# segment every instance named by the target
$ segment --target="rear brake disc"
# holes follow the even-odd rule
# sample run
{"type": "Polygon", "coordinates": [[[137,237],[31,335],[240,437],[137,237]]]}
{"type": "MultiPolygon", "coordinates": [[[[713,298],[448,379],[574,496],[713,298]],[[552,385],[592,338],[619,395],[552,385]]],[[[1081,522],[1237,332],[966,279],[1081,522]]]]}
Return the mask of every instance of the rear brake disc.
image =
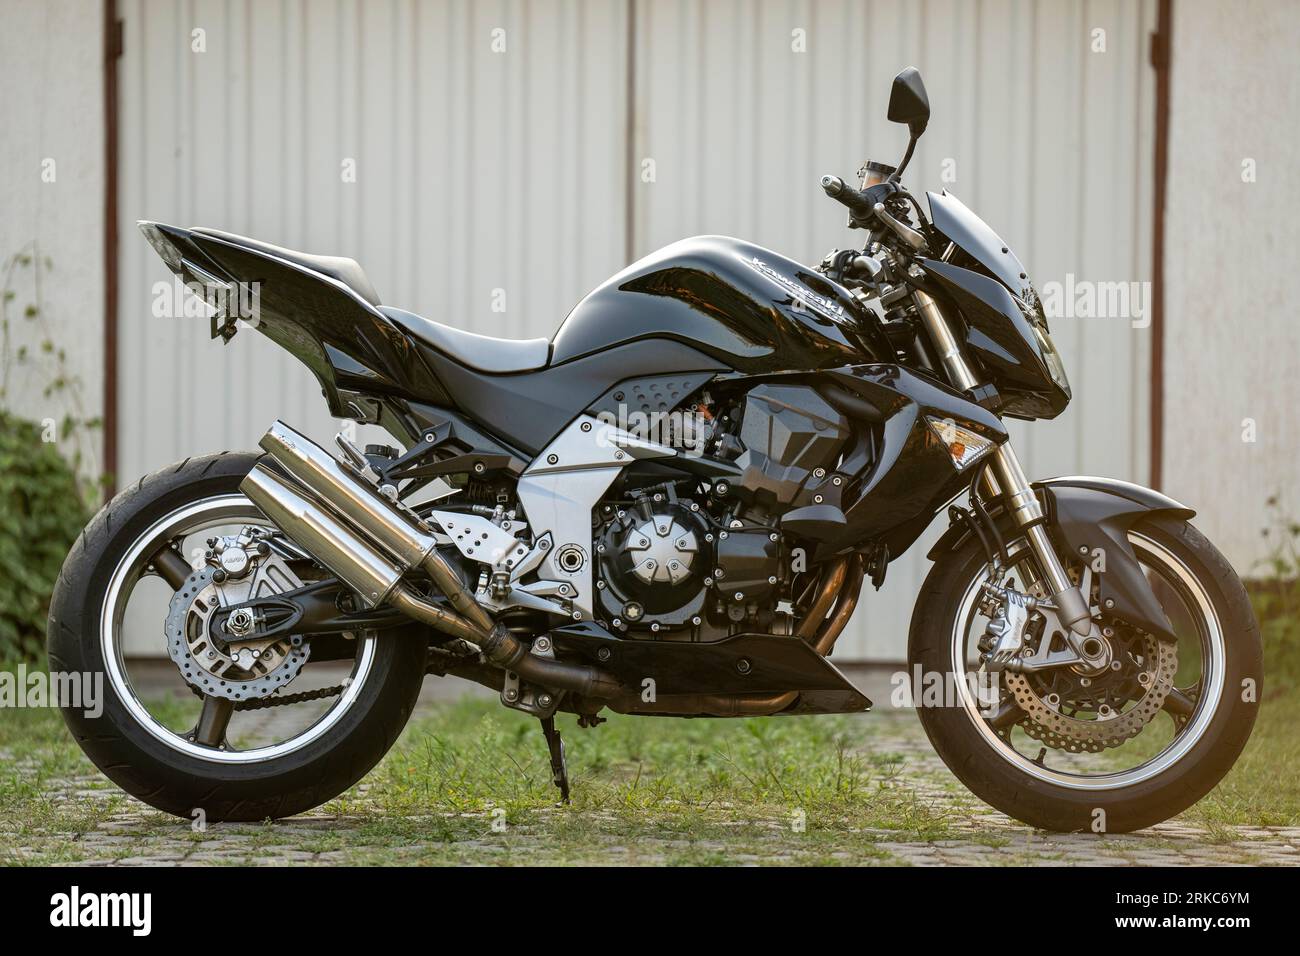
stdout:
{"type": "Polygon", "coordinates": [[[267,697],[286,686],[296,677],[310,655],[309,643],[297,643],[288,635],[262,642],[239,642],[230,639],[214,640],[210,632],[213,614],[222,607],[220,589],[212,579],[218,568],[207,566],[191,574],[172,597],[166,623],[166,632],[169,655],[189,685],[205,695],[241,701],[267,697]]]}

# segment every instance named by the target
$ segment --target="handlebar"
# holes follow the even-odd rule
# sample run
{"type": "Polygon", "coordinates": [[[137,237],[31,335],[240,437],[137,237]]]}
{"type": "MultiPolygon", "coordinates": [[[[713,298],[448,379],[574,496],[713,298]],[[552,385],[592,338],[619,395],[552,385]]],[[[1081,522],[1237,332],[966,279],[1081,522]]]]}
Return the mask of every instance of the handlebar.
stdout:
{"type": "Polygon", "coordinates": [[[835,175],[823,175],[820,182],[825,193],[848,208],[851,212],[850,225],[866,227],[872,220],[898,237],[903,243],[914,251],[923,252],[929,247],[923,234],[890,213],[885,204],[892,197],[902,194],[901,189],[891,181],[885,180],[864,190],[855,189],[835,175]]]}
{"type": "Polygon", "coordinates": [[[866,219],[872,212],[872,203],[858,190],[848,185],[839,177],[831,175],[824,175],[821,179],[821,185],[825,193],[847,207],[857,219],[866,219]]]}

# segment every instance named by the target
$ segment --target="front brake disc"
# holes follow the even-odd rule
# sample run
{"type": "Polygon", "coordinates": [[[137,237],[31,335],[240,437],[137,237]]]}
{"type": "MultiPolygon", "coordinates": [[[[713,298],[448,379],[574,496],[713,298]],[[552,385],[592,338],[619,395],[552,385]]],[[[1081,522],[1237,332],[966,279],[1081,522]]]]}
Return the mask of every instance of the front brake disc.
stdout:
{"type": "Polygon", "coordinates": [[[1026,673],[1004,672],[1004,682],[1025,715],[1018,723],[1029,736],[1055,749],[1071,752],[1095,752],[1119,746],[1139,733],[1159,712],[1173,687],[1178,664],[1177,644],[1159,640],[1151,635],[1142,635],[1145,662],[1144,673],[1151,675],[1143,695],[1124,711],[1098,712],[1086,719],[1063,713],[1061,699],[1050,702],[1037,693],[1026,673]]]}

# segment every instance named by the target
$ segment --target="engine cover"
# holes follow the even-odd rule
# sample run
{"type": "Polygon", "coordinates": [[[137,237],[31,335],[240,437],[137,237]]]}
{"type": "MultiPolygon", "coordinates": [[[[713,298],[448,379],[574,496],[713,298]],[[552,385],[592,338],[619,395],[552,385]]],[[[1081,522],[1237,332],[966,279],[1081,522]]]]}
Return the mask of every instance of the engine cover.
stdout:
{"type": "Polygon", "coordinates": [[[780,559],[780,536],[766,528],[723,531],[718,536],[714,588],[725,603],[761,602],[775,599],[780,581],[783,577],[780,559]]]}
{"type": "Polygon", "coordinates": [[[811,386],[764,384],[753,388],[746,397],[739,433],[744,450],[734,463],[743,470],[743,476],[734,483],[753,503],[775,510],[783,510],[803,504],[811,482],[818,483],[835,464],[852,432],[847,418],[829,404],[811,386]]]}
{"type": "Polygon", "coordinates": [[[698,506],[645,497],[639,504],[620,510],[601,530],[597,549],[600,559],[601,601],[611,616],[634,622],[654,620],[669,626],[684,623],[697,613],[713,553],[708,526],[698,513],[698,506]]]}

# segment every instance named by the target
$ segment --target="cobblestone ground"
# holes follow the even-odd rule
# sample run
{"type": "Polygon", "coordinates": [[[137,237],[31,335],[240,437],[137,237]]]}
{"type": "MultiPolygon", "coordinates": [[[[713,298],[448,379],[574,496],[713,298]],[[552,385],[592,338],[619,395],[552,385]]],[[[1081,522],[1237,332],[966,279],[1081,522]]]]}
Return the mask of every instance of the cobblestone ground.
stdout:
{"type": "MultiPolygon", "coordinates": [[[[808,862],[800,852],[790,850],[789,820],[769,821],[773,838],[769,853],[751,839],[733,843],[724,838],[678,839],[670,835],[621,834],[616,815],[602,811],[554,810],[569,819],[526,823],[496,833],[488,816],[474,814],[393,820],[388,812],[336,814],[319,811],[263,825],[215,824],[198,833],[189,825],[129,799],[110,815],[77,832],[24,833],[15,844],[0,826],[0,858],[13,862],[125,866],[148,865],[343,865],[351,863],[447,862],[473,864],[556,862],[552,822],[568,828],[590,828],[592,839],[558,861],[650,865],[666,861],[754,863],[808,862]],[[691,856],[681,859],[682,843],[689,843],[691,856]]],[[[981,804],[960,787],[932,751],[913,713],[884,711],[861,717],[873,752],[897,755],[897,768],[886,785],[907,789],[926,802],[946,809],[943,839],[903,837],[891,830],[852,830],[848,845],[831,838],[819,859],[828,862],[898,865],[1300,865],[1300,828],[1218,827],[1211,832],[1176,819],[1134,835],[1051,834],[1032,830],[981,804]]],[[[58,781],[55,795],[97,802],[113,800],[116,792],[101,778],[86,776],[58,781]]],[[[365,783],[353,805],[365,806],[365,783]]],[[[818,825],[809,821],[810,836],[818,825]]]]}

